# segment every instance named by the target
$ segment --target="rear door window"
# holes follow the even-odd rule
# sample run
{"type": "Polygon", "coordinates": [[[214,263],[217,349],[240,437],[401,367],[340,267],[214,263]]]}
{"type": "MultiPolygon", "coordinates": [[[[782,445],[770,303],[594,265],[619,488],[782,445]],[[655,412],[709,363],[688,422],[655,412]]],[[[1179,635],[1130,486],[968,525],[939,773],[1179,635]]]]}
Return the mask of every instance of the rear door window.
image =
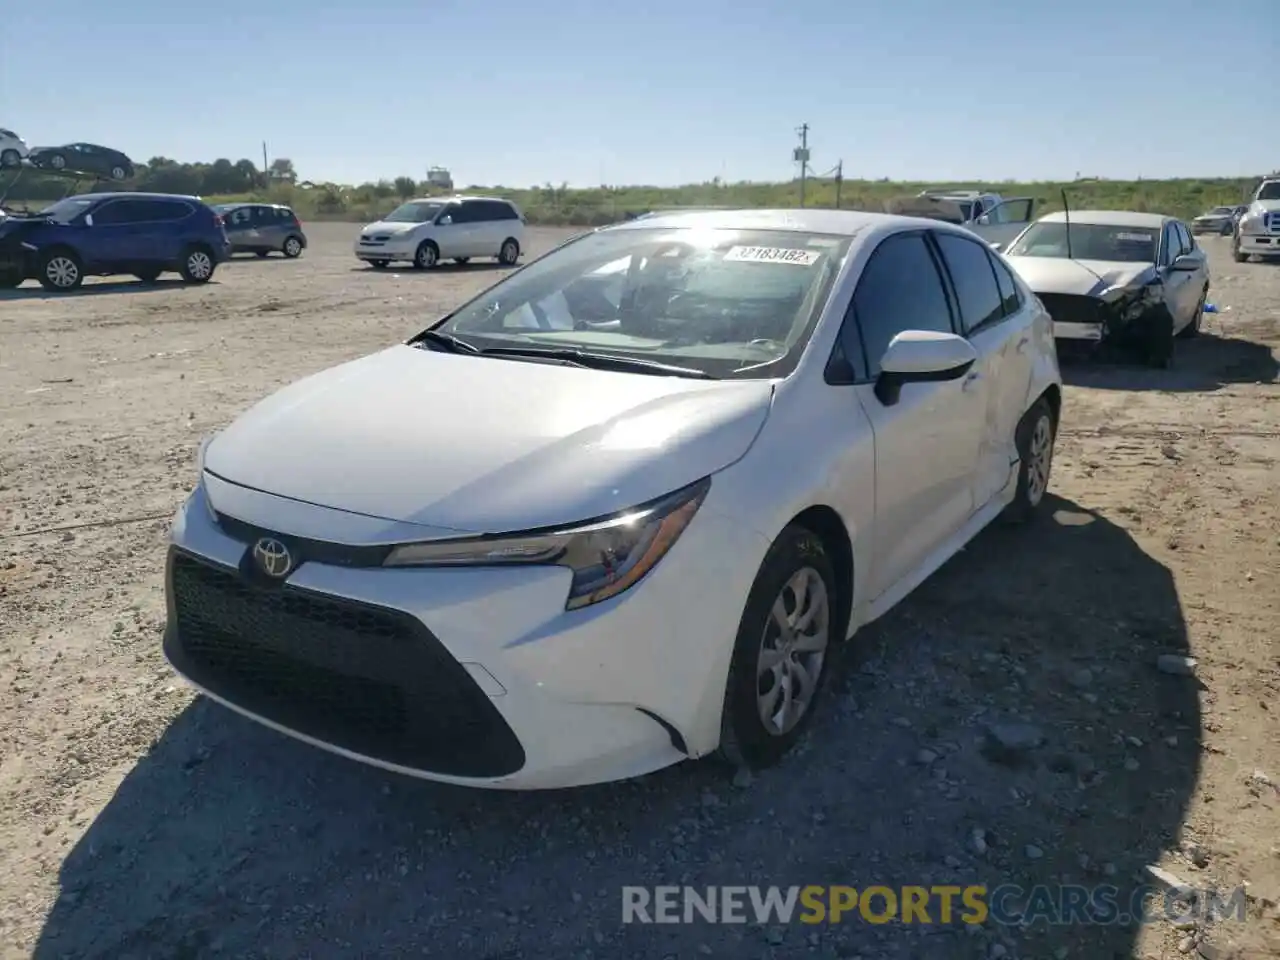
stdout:
{"type": "Polygon", "coordinates": [[[991,260],[984,245],[966,238],[938,232],[935,237],[950,275],[959,303],[963,330],[967,335],[1004,317],[1003,302],[991,260]]]}
{"type": "Polygon", "coordinates": [[[127,199],[119,199],[106,202],[91,212],[95,225],[119,225],[137,223],[144,219],[145,207],[142,201],[127,199]]]}

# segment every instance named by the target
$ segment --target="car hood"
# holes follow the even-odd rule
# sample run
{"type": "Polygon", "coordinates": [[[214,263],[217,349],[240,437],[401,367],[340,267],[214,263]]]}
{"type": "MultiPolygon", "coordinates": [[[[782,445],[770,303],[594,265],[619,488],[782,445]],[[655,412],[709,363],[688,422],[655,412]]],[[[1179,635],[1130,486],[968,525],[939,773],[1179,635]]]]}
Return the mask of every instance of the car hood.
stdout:
{"type": "Polygon", "coordinates": [[[1205,213],[1194,218],[1195,221],[1201,221],[1224,220],[1230,219],[1234,215],[1230,213],[1205,213]]]}
{"type": "Polygon", "coordinates": [[[770,381],[706,381],[439,353],[401,345],[308,377],[261,401],[214,438],[203,455],[205,470],[225,480],[279,496],[362,515],[467,533],[496,533],[576,523],[642,504],[724,468],[746,454],[768,415],[773,389],[770,381]]]}
{"type": "Polygon", "coordinates": [[[1130,284],[1142,278],[1153,269],[1153,264],[1042,257],[1006,256],[1006,260],[1018,273],[1034,292],[1098,296],[1108,288],[1130,284]]]}
{"type": "Polygon", "coordinates": [[[1276,212],[1280,210],[1280,199],[1270,199],[1266,200],[1255,200],[1251,202],[1248,213],[1276,212]]]}
{"type": "Polygon", "coordinates": [[[419,222],[398,222],[378,221],[364,227],[361,231],[362,235],[376,234],[397,235],[411,232],[415,229],[427,225],[419,222]]]}

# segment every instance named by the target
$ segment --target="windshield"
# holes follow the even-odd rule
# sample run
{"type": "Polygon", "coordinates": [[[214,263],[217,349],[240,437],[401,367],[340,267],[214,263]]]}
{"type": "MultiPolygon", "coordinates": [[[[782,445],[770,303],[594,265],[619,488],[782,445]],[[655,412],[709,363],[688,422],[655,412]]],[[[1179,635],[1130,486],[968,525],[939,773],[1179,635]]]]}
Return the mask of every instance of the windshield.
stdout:
{"type": "Polygon", "coordinates": [[[76,198],[67,198],[40,211],[41,216],[48,217],[59,223],[68,223],[94,203],[94,201],[76,198]]]}
{"type": "Polygon", "coordinates": [[[1280,199],[1280,180],[1275,180],[1261,185],[1256,193],[1255,200],[1273,200],[1280,199]]]}
{"type": "Polygon", "coordinates": [[[1068,244],[1067,224],[1063,222],[1043,222],[1032,225],[1003,253],[1008,256],[1067,258],[1117,262],[1154,263],[1156,258],[1159,229],[1097,224],[1071,224],[1068,244]]]}
{"type": "Polygon", "coordinates": [[[436,331],[459,336],[479,348],[570,349],[695,368],[716,377],[765,378],[784,376],[794,369],[826,301],[849,246],[849,238],[785,231],[650,228],[601,231],[573,240],[495,285],[451,315],[436,331]]]}
{"type": "Polygon", "coordinates": [[[432,202],[418,201],[412,201],[403,204],[383,219],[387,222],[407,222],[420,223],[432,221],[443,210],[444,204],[432,202]]]}
{"type": "Polygon", "coordinates": [[[1209,215],[1229,215],[1233,213],[1233,208],[1226,206],[1219,206],[1209,210],[1209,215]]]}

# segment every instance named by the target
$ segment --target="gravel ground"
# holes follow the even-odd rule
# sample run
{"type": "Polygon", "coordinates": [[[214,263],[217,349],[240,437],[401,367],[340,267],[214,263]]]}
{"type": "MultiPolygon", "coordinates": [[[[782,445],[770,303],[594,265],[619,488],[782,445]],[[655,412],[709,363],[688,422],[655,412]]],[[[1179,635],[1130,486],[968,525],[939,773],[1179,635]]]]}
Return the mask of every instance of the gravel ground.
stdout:
{"type": "MultiPolygon", "coordinates": [[[[353,225],[317,224],[302,260],[235,261],[206,288],[94,281],[76,296],[48,296],[31,284],[0,298],[0,956],[74,958],[432,956],[461,960],[525,958],[1056,957],[1280,956],[1280,645],[1280,399],[1275,348],[1280,345],[1280,266],[1232,263],[1224,241],[1209,237],[1218,313],[1168,373],[1098,365],[1071,366],[1055,478],[1055,514],[1033,530],[987,532],[850,648],[812,735],[789,762],[749,783],[704,764],[688,764],[630,783],[558,793],[504,794],[451,789],[385,774],[292,742],[192,696],[161,659],[162,563],[167,522],[192,482],[196,444],[258,398],[298,377],[404,338],[500,274],[482,265],[420,273],[363,269],[349,254],[353,225]],[[804,884],[1135,883],[1153,863],[1194,884],[1249,885],[1249,921],[1196,927],[885,925],[788,926],[622,925],[620,887],[632,884],[804,884]],[[999,756],[985,745],[1014,723],[1033,724],[1044,743],[999,756]],[[1159,656],[1195,656],[1194,677],[1162,673],[1159,656]]],[[[535,231],[534,253],[568,233],[535,231]]]]}

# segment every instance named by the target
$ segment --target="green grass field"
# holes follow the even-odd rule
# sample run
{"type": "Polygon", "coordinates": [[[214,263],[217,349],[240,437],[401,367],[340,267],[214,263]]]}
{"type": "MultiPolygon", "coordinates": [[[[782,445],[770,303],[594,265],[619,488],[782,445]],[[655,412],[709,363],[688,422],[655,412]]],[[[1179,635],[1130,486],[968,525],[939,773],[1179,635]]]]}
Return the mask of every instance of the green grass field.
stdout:
{"type": "MultiPolygon", "coordinates": [[[[804,206],[879,211],[887,199],[937,187],[965,187],[991,191],[1006,197],[1034,196],[1039,214],[1062,208],[1062,189],[1075,209],[1094,208],[1160,212],[1185,218],[1195,217],[1213,205],[1243,202],[1256,178],[1212,179],[1139,180],[1095,180],[1066,183],[969,182],[962,184],[846,180],[840,185],[837,205],[837,184],[829,179],[807,181],[804,206]]],[[[672,187],[641,186],[586,189],[551,187],[519,189],[496,186],[468,186],[457,191],[498,195],[514,200],[534,225],[598,225],[622,220],[626,213],[659,208],[690,206],[769,208],[793,208],[800,205],[799,182],[786,183],[709,183],[672,187]]],[[[302,218],[367,222],[391,210],[400,201],[388,183],[347,187],[328,184],[309,189],[282,185],[260,193],[205,198],[213,202],[256,199],[292,204],[302,218]]]]}

